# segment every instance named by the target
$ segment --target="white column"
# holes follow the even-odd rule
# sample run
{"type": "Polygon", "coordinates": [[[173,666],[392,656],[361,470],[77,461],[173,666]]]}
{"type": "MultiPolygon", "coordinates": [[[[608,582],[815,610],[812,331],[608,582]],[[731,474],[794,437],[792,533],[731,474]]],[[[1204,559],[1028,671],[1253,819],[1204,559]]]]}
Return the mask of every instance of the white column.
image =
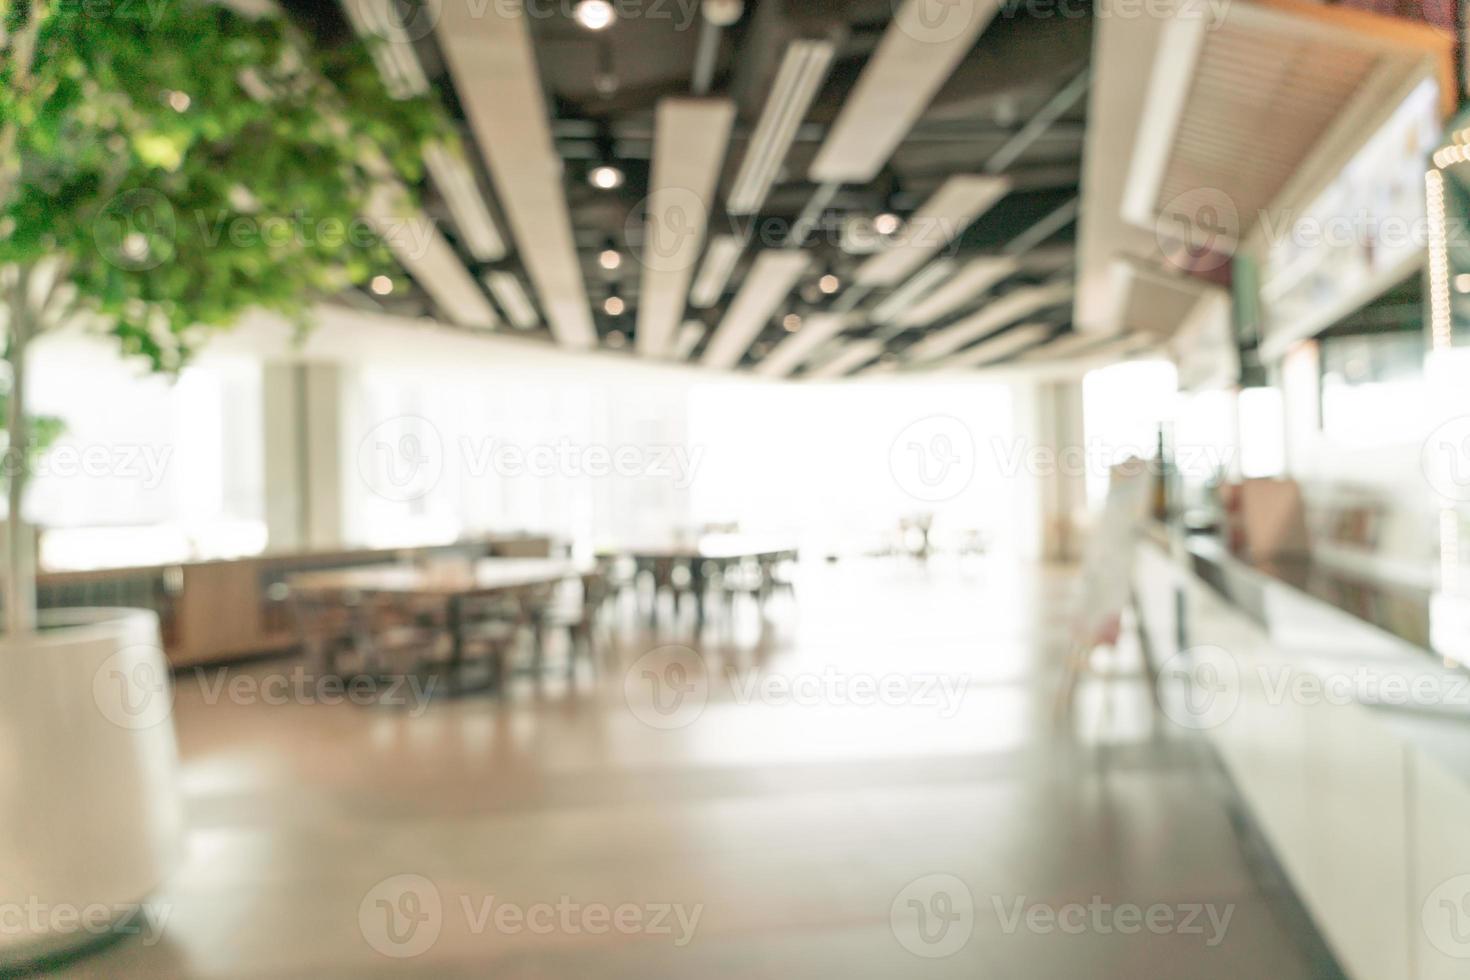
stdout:
{"type": "Polygon", "coordinates": [[[343,546],[341,412],[342,370],[336,365],[271,363],[263,370],[266,495],[266,518],[271,552],[311,549],[331,549],[343,546]]]}

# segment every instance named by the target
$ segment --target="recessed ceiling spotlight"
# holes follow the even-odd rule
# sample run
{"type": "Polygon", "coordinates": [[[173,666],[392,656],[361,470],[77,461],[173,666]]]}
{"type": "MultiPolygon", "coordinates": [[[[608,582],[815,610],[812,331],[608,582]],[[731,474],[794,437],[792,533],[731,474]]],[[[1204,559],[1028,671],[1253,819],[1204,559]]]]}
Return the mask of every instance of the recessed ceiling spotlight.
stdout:
{"type": "Polygon", "coordinates": [[[874,228],[877,233],[881,235],[891,235],[897,232],[901,223],[899,218],[895,214],[888,212],[878,214],[874,220],[874,228]]]}
{"type": "Polygon", "coordinates": [[[1462,273],[1455,276],[1454,281],[1454,285],[1456,290],[1461,293],[1470,293],[1470,273],[1462,273]]]}
{"type": "Polygon", "coordinates": [[[840,280],[836,275],[828,274],[821,277],[818,284],[819,288],[824,295],[832,295],[838,292],[841,286],[840,280]]]}
{"type": "Polygon", "coordinates": [[[611,271],[618,269],[622,263],[622,255],[615,249],[609,248],[602,251],[599,255],[599,263],[602,268],[606,270],[611,271]]]}
{"type": "Polygon", "coordinates": [[[574,17],[584,28],[594,31],[604,30],[613,24],[617,16],[615,8],[609,0],[580,0],[574,9],[574,17]]]}
{"type": "Polygon", "coordinates": [[[731,26],[740,19],[744,8],[743,0],[704,0],[702,8],[705,19],[713,25],[722,28],[731,26]]]}
{"type": "Polygon", "coordinates": [[[589,181],[594,187],[604,190],[612,190],[622,186],[626,179],[623,171],[615,166],[604,164],[593,168],[589,174],[589,181]]]}
{"type": "Polygon", "coordinates": [[[784,316],[782,323],[783,327],[787,332],[794,333],[800,329],[803,321],[800,315],[793,313],[784,316]]]}
{"type": "Polygon", "coordinates": [[[626,342],[626,335],[621,331],[614,330],[608,333],[605,339],[607,346],[614,348],[622,348],[626,342]]]}
{"type": "Polygon", "coordinates": [[[392,279],[385,275],[377,275],[370,281],[370,288],[373,293],[379,296],[385,296],[389,295],[393,292],[394,286],[392,279]]]}
{"type": "Polygon", "coordinates": [[[603,307],[604,311],[609,315],[614,316],[618,316],[624,313],[626,306],[624,300],[617,296],[612,296],[605,300],[603,307]]]}

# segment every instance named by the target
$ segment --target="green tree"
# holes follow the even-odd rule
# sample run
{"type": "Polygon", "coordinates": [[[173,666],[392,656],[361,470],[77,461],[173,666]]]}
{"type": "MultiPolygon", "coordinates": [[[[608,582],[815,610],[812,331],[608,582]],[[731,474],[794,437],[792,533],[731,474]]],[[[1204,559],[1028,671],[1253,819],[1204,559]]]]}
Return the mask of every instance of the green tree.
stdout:
{"type": "Polygon", "coordinates": [[[362,44],[325,49],[312,43],[280,12],[255,17],[199,0],[0,0],[0,311],[11,384],[6,398],[9,556],[5,615],[12,634],[34,628],[34,549],[20,509],[32,458],[57,422],[24,417],[27,346],[43,331],[75,325],[112,334],[125,354],[141,358],[156,371],[176,373],[207,338],[251,309],[273,310],[305,328],[312,303],[394,268],[385,213],[409,215],[424,142],[451,139],[442,111],[422,100],[390,98],[362,44]]]}

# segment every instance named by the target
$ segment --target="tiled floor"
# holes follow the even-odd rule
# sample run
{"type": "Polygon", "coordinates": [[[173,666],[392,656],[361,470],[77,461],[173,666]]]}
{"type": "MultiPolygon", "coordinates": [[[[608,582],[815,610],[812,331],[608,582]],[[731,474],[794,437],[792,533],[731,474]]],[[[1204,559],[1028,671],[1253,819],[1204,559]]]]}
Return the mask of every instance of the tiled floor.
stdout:
{"type": "MultiPolygon", "coordinates": [[[[734,634],[709,630],[696,657],[671,636],[652,639],[625,628],[616,664],[573,685],[524,682],[505,702],[483,697],[403,706],[242,703],[214,687],[218,676],[181,675],[176,708],[191,831],[187,864],[154,903],[170,915],[157,943],[131,937],[67,968],[71,976],[782,977],[1207,978],[1337,976],[1296,903],[1236,818],[1232,791],[1201,743],[1152,728],[1145,690],[1125,656],[1112,666],[1117,678],[1088,686],[1075,732],[1058,732],[1047,713],[1066,608],[1067,579],[998,561],[924,568],[863,562],[804,568],[797,602],[779,596],[763,633],[748,613],[734,634]]],[[[258,682],[294,667],[272,662],[232,672],[258,682]]]]}

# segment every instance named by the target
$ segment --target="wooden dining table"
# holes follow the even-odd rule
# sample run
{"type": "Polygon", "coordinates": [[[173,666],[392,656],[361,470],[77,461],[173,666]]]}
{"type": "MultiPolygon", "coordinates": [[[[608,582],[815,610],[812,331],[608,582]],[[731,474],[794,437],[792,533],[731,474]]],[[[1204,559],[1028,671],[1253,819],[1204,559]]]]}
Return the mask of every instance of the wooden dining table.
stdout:
{"type": "Polygon", "coordinates": [[[513,596],[546,588],[593,571],[593,564],[565,559],[488,558],[475,561],[431,563],[422,565],[389,564],[299,573],[288,577],[287,587],[298,594],[323,599],[355,597],[392,597],[396,600],[443,604],[445,624],[451,638],[451,655],[446,667],[451,694],[468,693],[470,689],[461,682],[466,663],[464,610],[467,603],[486,598],[513,596]]]}
{"type": "MultiPolygon", "coordinates": [[[[681,565],[687,569],[690,580],[688,590],[695,598],[697,622],[702,625],[706,619],[705,596],[708,566],[714,566],[722,572],[745,561],[757,561],[764,567],[796,557],[798,549],[793,541],[778,536],[732,532],[724,532],[689,536],[637,540],[605,545],[596,552],[602,560],[631,559],[639,572],[648,571],[654,575],[655,595],[660,584],[671,584],[671,572],[674,566],[681,565]]],[[[652,616],[657,614],[656,600],[652,616]]]]}

